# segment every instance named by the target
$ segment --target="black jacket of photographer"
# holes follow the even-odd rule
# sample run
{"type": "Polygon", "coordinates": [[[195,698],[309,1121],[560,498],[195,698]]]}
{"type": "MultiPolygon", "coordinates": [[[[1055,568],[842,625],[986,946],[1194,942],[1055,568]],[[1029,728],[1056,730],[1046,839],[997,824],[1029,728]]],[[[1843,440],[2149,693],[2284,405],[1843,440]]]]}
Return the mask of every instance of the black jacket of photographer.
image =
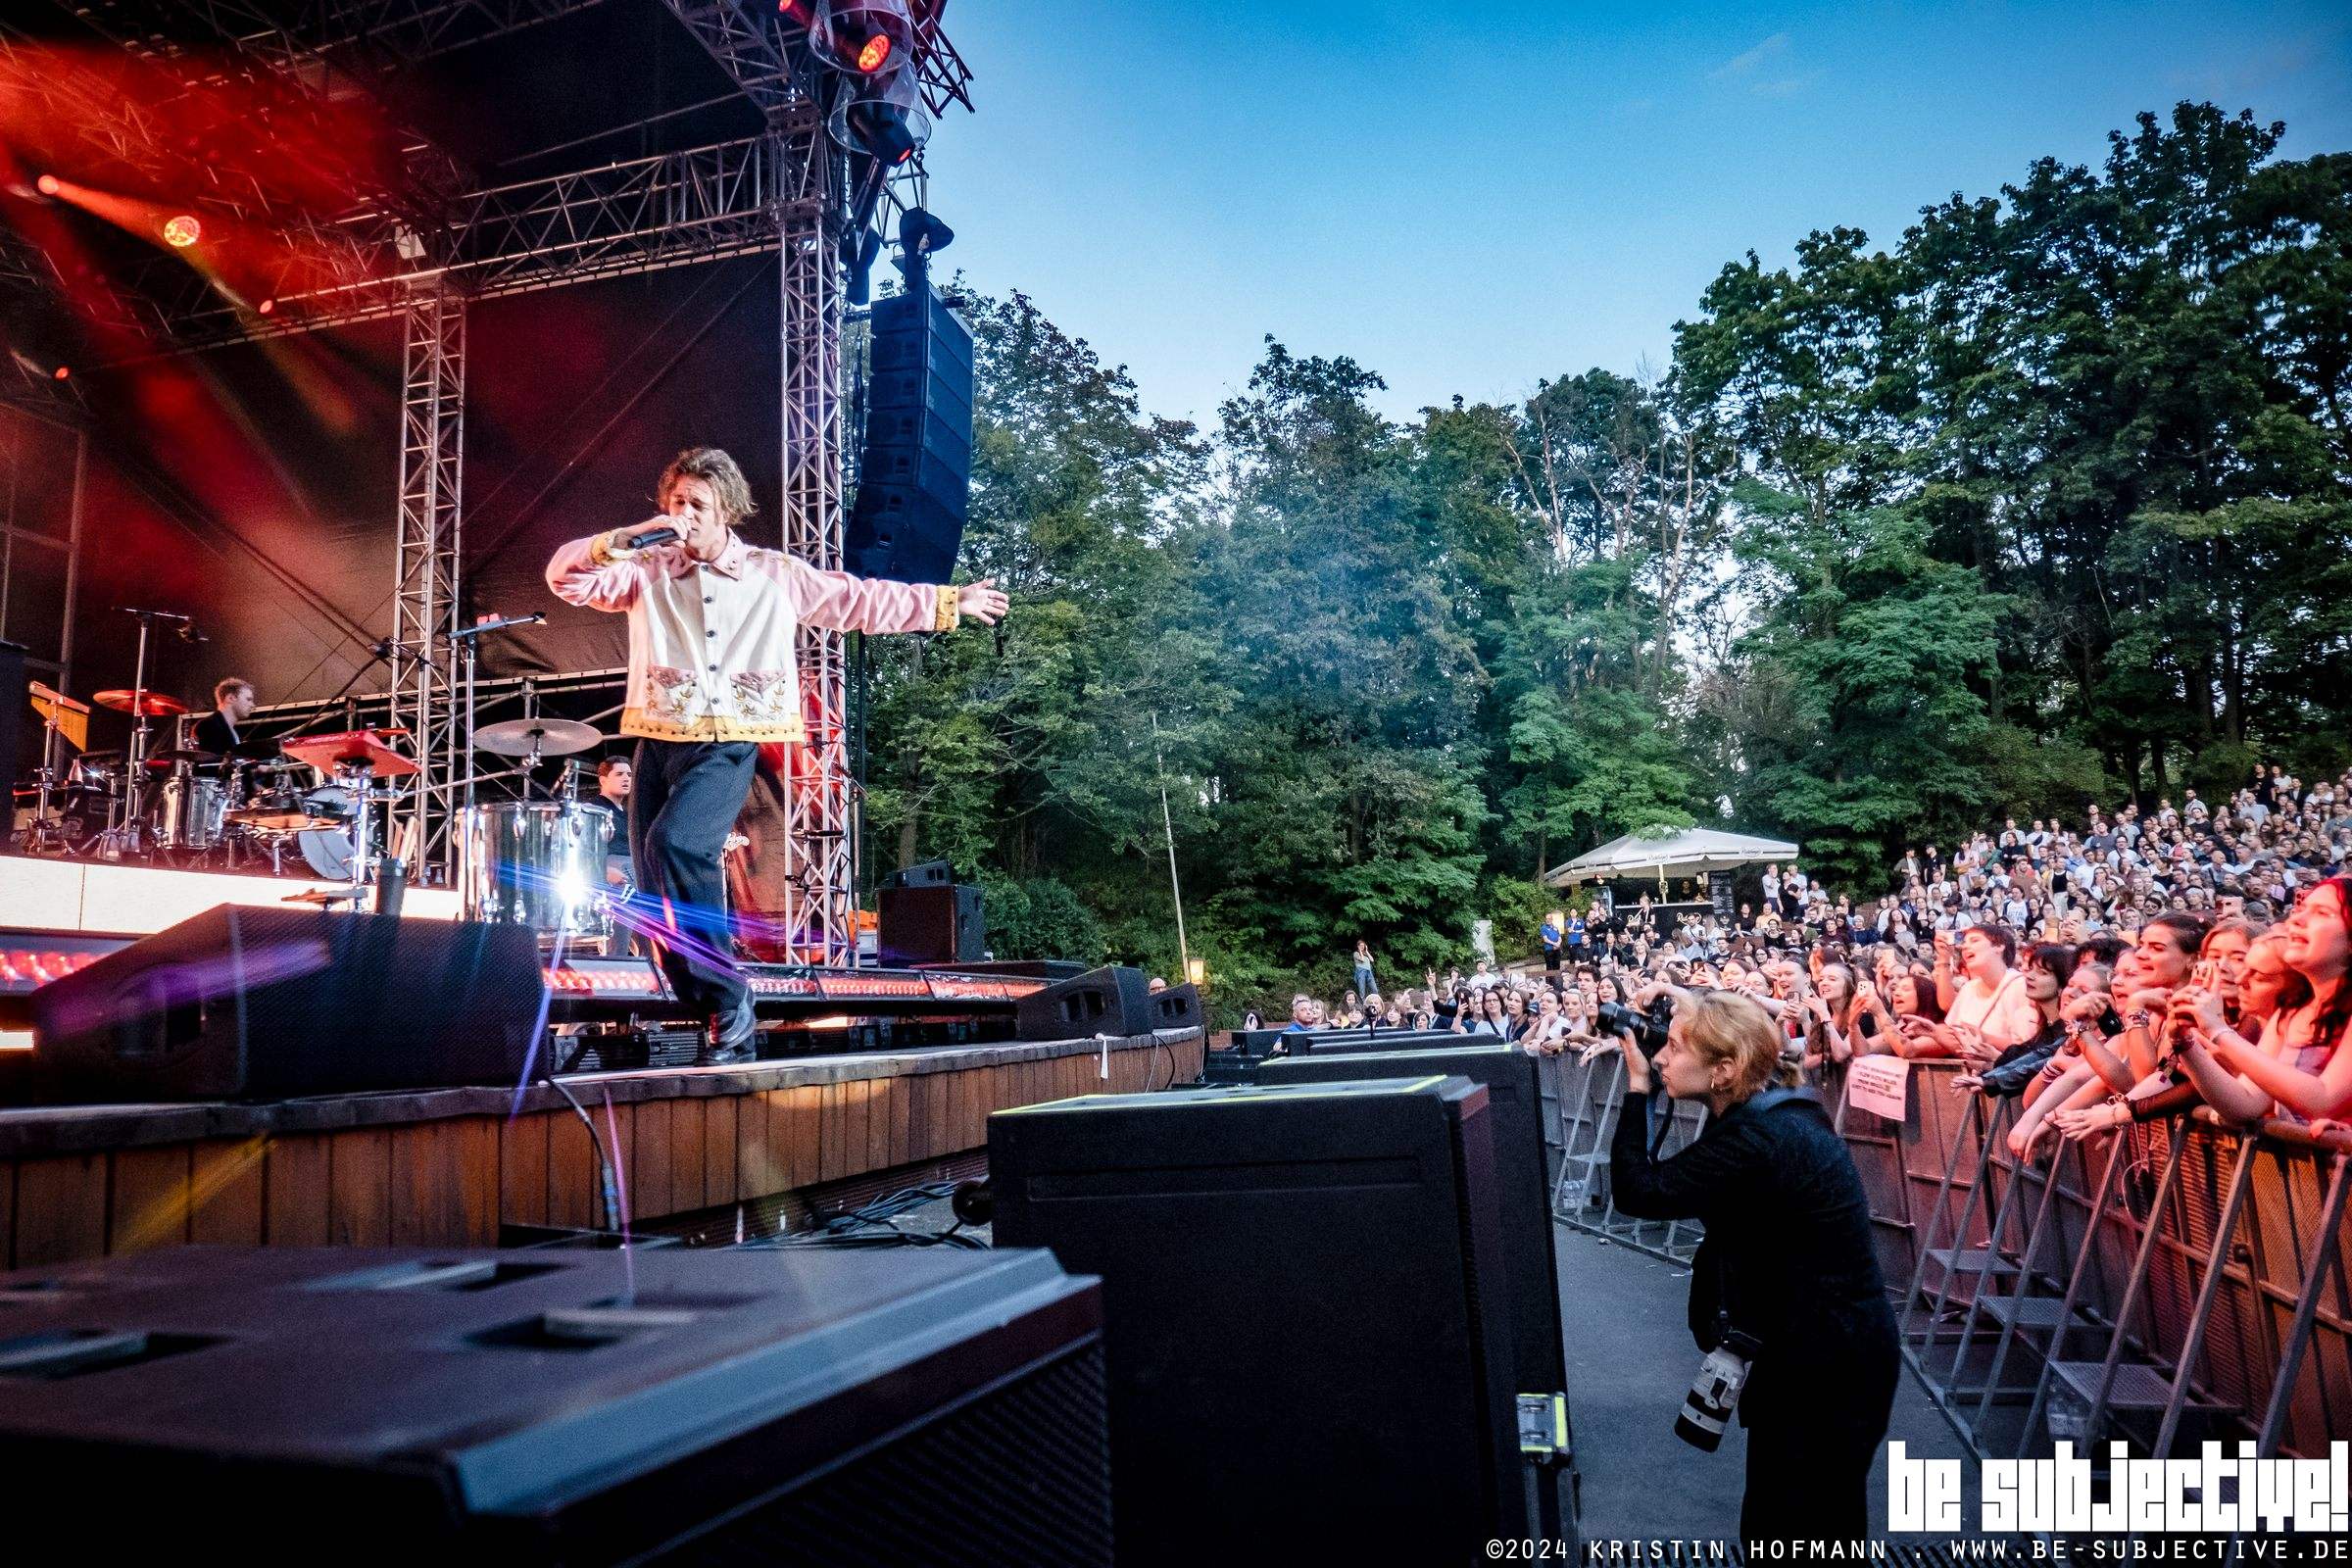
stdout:
{"type": "Polygon", "coordinates": [[[1896,1329],[1873,1244],[1867,1201],[1850,1156],[1821,1103],[1807,1096],[1767,1092],[1730,1107],[1685,1150],[1663,1160],[1652,1157],[1645,1115],[1630,1101],[1615,1129],[1611,1165],[1614,1207],[1628,1216],[1646,1219],[1698,1218],[1706,1233],[1694,1260],[1689,1322],[1701,1350],[1719,1344],[1724,1318],[1761,1343],[1740,1406],[1742,1424],[1819,1426],[1877,1423],[1883,1429],[1897,1373],[1896,1329]]]}

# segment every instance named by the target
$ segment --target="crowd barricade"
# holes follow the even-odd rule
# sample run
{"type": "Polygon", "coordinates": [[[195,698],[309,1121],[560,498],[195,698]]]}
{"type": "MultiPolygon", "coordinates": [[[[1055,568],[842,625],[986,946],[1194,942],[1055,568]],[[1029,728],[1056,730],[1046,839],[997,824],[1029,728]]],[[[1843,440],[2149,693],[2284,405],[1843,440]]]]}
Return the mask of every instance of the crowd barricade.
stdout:
{"type": "MultiPolygon", "coordinates": [[[[2324,1456],[2330,1439],[2352,1438],[2352,1270],[2344,1236],[2352,1191],[2352,1136],[2280,1121],[2232,1128],[2206,1110],[2072,1143],[2046,1131],[2029,1160],[2010,1151],[2017,1102],[1953,1088],[1959,1062],[1910,1062],[1903,1116],[1897,1120],[1852,1104],[1846,1073],[1832,1071],[1817,1086],[1851,1152],[1869,1201],[1874,1241],[1895,1304],[1905,1355],[1934,1398],[1982,1457],[2044,1454],[2061,1439],[2103,1463],[2107,1444],[2121,1438],[2137,1453],[2194,1456],[2198,1441],[2254,1439],[2262,1455],[2324,1456]]],[[[1671,1261],[1688,1263],[1703,1232],[1696,1221],[1639,1221],[1616,1210],[1609,1188],[1609,1145],[1625,1104],[1623,1057],[1609,1051],[1589,1064],[1568,1053],[1542,1061],[1554,1213],[1563,1222],[1671,1261]]],[[[1651,1131],[1663,1155],[1687,1147],[1704,1129],[1704,1107],[1679,1104],[1651,1131]]]]}
{"type": "Polygon", "coordinates": [[[1953,1088],[1957,1062],[1913,1061],[1900,1121],[1838,1101],[1838,1122],[1856,1157],[1908,1358],[1932,1396],[1983,1457],[2043,1453],[2059,1439],[2099,1455],[2118,1438],[2137,1453],[2193,1456],[2198,1441],[2254,1438],[2264,1455],[2321,1456],[2330,1439],[2352,1437],[2352,1291],[2342,1246],[2352,1137],[2275,1120],[2250,1129],[2224,1124],[2208,1110],[2072,1143],[2045,1132],[2028,1159],[2011,1151],[2016,1104],[1953,1088]]]}
{"type": "MultiPolygon", "coordinates": [[[[1618,1211],[1610,1192],[1609,1152],[1618,1117],[1625,1108],[1625,1067],[1622,1054],[1611,1049],[1586,1064],[1573,1051],[1542,1057],[1540,1077],[1548,1110],[1545,1119],[1554,1217],[1581,1230],[1615,1241],[1671,1262],[1690,1263],[1704,1233],[1697,1220],[1640,1220],[1618,1211]]],[[[1660,1101],[1650,1134],[1662,1158],[1687,1148],[1704,1128],[1706,1112],[1702,1105],[1660,1101]]]]}

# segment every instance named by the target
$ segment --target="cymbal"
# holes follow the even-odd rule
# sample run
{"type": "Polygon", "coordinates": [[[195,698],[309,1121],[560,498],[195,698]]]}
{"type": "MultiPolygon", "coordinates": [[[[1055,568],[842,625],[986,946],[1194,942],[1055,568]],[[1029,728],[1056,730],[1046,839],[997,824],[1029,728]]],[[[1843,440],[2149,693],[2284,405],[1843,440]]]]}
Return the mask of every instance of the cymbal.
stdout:
{"type": "Polygon", "coordinates": [[[565,756],[585,751],[601,743],[606,738],[590,724],[557,718],[542,717],[534,719],[514,719],[483,726],[474,731],[475,748],[500,756],[520,758],[535,752],[543,756],[565,756]]]}
{"type": "Polygon", "coordinates": [[[149,766],[184,762],[201,765],[216,763],[221,760],[220,755],[210,751],[193,748],[159,750],[148,757],[149,766]]]}
{"type": "Polygon", "coordinates": [[[136,711],[150,717],[182,715],[191,711],[187,705],[172,697],[156,691],[145,692],[141,703],[139,693],[127,688],[94,692],[92,701],[102,707],[126,713],[136,711]]]}

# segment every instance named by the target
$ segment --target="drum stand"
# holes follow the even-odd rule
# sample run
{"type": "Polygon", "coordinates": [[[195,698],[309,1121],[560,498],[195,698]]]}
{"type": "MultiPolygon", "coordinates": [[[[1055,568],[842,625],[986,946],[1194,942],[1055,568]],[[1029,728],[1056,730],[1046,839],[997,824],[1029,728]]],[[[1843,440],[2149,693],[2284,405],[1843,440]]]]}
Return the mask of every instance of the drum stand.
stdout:
{"type": "Polygon", "coordinates": [[[110,809],[108,828],[98,838],[99,853],[105,858],[115,859],[145,854],[145,761],[152,726],[146,709],[147,689],[144,684],[151,628],[157,618],[186,619],[182,616],[136,609],[124,611],[136,617],[139,624],[132,693],[134,727],[126,757],[123,794],[120,803],[120,816],[110,809]]]}
{"type": "Polygon", "coordinates": [[[373,824],[371,780],[372,768],[364,762],[338,764],[333,775],[336,786],[349,792],[353,800],[351,880],[350,897],[357,900],[377,877],[380,859],[372,843],[373,824]]]}
{"type": "Polygon", "coordinates": [[[61,824],[52,822],[50,814],[51,798],[57,771],[56,757],[61,735],[57,707],[53,705],[44,711],[44,732],[33,821],[23,846],[23,853],[27,855],[68,854],[74,848],[61,824]]]}

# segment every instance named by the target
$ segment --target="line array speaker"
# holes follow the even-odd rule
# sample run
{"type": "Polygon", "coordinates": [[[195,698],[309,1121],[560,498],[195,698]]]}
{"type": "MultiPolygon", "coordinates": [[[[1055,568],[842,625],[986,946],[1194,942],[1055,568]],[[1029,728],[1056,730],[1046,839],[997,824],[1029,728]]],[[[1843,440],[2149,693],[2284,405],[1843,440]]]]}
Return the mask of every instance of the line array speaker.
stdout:
{"type": "Polygon", "coordinates": [[[866,422],[855,502],[845,532],[845,561],[850,570],[862,575],[911,582],[945,583],[953,574],[968,511],[973,435],[974,363],[972,331],[953,308],[932,289],[925,274],[911,281],[906,293],[876,302],[872,310],[866,422]]]}

